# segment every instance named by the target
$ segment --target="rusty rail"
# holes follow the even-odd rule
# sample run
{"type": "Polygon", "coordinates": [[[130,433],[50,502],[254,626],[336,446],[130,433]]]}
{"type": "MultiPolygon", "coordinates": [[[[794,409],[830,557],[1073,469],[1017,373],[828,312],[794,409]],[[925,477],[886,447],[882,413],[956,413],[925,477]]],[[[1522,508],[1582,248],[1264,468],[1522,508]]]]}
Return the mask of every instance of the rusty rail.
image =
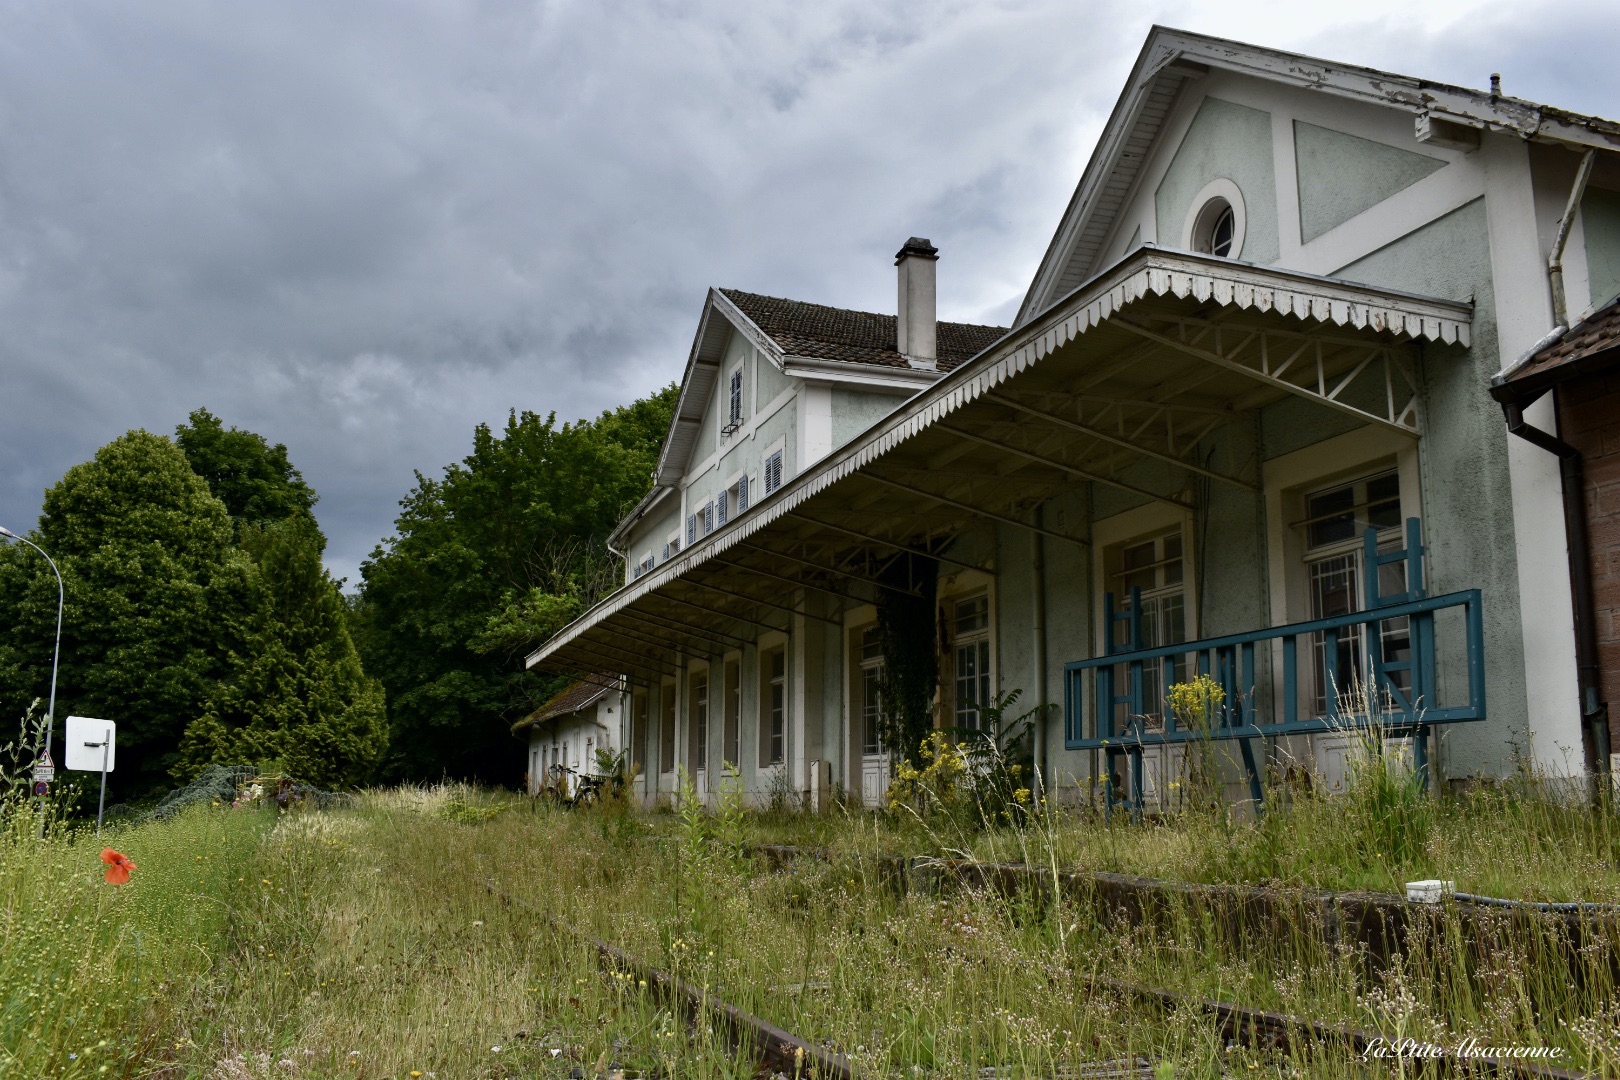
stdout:
{"type": "MultiPolygon", "coordinates": [[[[1090,899],[1098,908],[1121,914],[1135,924],[1175,904],[1196,904],[1212,911],[1228,934],[1313,926],[1325,944],[1355,944],[1374,970],[1382,970],[1396,954],[1405,954],[1415,931],[1436,932],[1447,917],[1457,919],[1470,939],[1486,943],[1511,919],[1556,929],[1574,980],[1582,979],[1581,956],[1588,945],[1601,937],[1606,944],[1620,936],[1620,914],[1584,907],[1578,910],[1491,907],[1462,904],[1416,904],[1392,894],[1173,881],[1102,871],[1060,870],[1030,865],[882,855],[868,856],[897,887],[929,889],[948,879],[1010,896],[1022,892],[1051,892],[1055,883],[1067,896],[1090,899]]],[[[750,850],[776,867],[798,858],[827,860],[832,853],[783,845],[757,845],[750,850]]],[[[1620,983],[1620,956],[1610,951],[1614,979],[1620,983]]]]}
{"type": "Polygon", "coordinates": [[[759,1066],[797,1078],[815,1078],[819,1080],[854,1080],[855,1074],[846,1056],[806,1040],[715,996],[710,992],[646,962],[631,953],[578,928],[548,912],[538,911],[502,891],[492,881],[485,881],[486,889],[506,906],[520,905],[543,918],[552,929],[594,949],[601,967],[645,982],[648,989],[680,1012],[686,1022],[694,1025],[707,1015],[725,1035],[734,1053],[748,1053],[759,1066]]]}
{"type": "MultiPolygon", "coordinates": [[[[1223,1038],[1252,1046],[1274,1047],[1291,1051],[1307,1048],[1301,1037],[1306,1035],[1315,1046],[1341,1047],[1359,1057],[1392,1044],[1386,1037],[1358,1028],[1255,1009],[1220,1000],[1093,975],[1086,980],[1093,989],[1156,1003],[1168,1013],[1189,1004],[1218,1021],[1223,1038]]],[[[1427,1059],[1440,1074],[1509,1077],[1524,1080],[1591,1080],[1596,1074],[1563,1070],[1534,1062],[1483,1056],[1465,1057],[1450,1053],[1427,1059]]],[[[1382,1060],[1368,1056],[1368,1062],[1382,1060]]]]}

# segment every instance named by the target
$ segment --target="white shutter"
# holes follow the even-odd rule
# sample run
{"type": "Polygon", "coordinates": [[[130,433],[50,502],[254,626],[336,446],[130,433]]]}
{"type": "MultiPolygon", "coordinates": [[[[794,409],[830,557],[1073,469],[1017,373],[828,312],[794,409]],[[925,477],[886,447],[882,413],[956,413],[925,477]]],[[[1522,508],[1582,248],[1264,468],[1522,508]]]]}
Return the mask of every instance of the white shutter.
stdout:
{"type": "Polygon", "coordinates": [[[736,509],[739,514],[746,510],[749,504],[749,479],[746,473],[739,478],[737,485],[737,504],[736,509]]]}
{"type": "Polygon", "coordinates": [[[728,519],[728,502],[729,490],[722,490],[719,494],[717,500],[717,517],[719,525],[724,525],[728,519]]]}

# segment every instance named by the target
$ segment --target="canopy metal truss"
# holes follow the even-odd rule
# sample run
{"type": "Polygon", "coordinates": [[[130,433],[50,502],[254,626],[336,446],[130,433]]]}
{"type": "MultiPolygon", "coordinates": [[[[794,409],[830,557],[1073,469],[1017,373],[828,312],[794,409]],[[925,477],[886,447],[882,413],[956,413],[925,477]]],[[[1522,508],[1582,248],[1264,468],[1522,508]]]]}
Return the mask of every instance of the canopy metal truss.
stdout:
{"type": "Polygon", "coordinates": [[[889,573],[912,552],[932,557],[945,572],[999,570],[973,535],[994,528],[1085,546],[1085,532],[1048,528],[1038,507],[1080,485],[1098,485],[1189,510],[1200,479],[1257,493],[1260,467],[1249,442],[1230,433],[1268,404],[1293,397],[1414,438],[1421,434],[1419,351],[1423,343],[1467,346],[1472,306],[1152,247],[1141,250],[909,400],[884,419],[709,535],[610,595],[528,657],[527,665],[565,671],[622,672],[640,681],[671,677],[689,656],[711,656],[750,646],[761,633],[789,631],[802,622],[842,625],[844,611],[894,593],[917,593],[917,582],[892,580],[889,573]]]}

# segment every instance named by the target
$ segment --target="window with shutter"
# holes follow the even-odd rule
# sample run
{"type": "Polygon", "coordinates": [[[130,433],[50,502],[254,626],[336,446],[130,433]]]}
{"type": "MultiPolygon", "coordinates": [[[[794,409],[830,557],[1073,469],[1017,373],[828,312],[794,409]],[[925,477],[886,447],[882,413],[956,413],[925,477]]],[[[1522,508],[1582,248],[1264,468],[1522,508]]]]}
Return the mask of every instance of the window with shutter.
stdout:
{"type": "Polygon", "coordinates": [[[671,555],[671,544],[666,543],[663,548],[663,561],[667,562],[671,555]]]}
{"type": "Polygon", "coordinates": [[[764,470],[765,474],[764,479],[765,493],[770,494],[780,487],[782,482],[783,452],[779,450],[767,457],[764,470]]]}
{"type": "Polygon", "coordinates": [[[697,517],[696,514],[689,516],[687,523],[686,537],[688,547],[697,541],[697,517]]]}
{"type": "Polygon", "coordinates": [[[716,511],[718,524],[723,525],[728,521],[728,502],[729,490],[722,490],[717,497],[716,511]]]}
{"type": "Polygon", "coordinates": [[[745,474],[738,478],[737,487],[737,502],[736,509],[738,513],[745,511],[749,504],[749,477],[745,474]]]}
{"type": "Polygon", "coordinates": [[[702,510],[702,527],[704,535],[712,533],[714,526],[714,503],[711,501],[706,503],[702,510]]]}
{"type": "Polygon", "coordinates": [[[742,372],[740,368],[731,374],[730,383],[730,398],[729,419],[732,425],[740,424],[742,416],[742,372]]]}

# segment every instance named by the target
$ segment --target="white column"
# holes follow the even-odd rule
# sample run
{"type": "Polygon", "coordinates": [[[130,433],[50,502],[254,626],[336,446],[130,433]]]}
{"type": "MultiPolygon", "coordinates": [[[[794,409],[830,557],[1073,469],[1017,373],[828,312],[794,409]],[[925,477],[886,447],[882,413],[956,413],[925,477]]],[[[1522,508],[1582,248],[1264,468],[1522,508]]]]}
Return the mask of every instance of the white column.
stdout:
{"type": "MultiPolygon", "coordinates": [[[[1549,776],[1579,776],[1585,772],[1579,714],[1573,611],[1559,469],[1556,456],[1508,434],[1507,439],[1530,742],[1535,765],[1549,776]]],[[[1526,143],[1503,136],[1486,136],[1479,151],[1487,171],[1486,206],[1500,354],[1504,365],[1522,355],[1552,328],[1550,288],[1545,273],[1545,255],[1537,229],[1535,198],[1526,143]]],[[[1557,430],[1550,395],[1524,411],[1528,422],[1548,432],[1557,430]]]]}

